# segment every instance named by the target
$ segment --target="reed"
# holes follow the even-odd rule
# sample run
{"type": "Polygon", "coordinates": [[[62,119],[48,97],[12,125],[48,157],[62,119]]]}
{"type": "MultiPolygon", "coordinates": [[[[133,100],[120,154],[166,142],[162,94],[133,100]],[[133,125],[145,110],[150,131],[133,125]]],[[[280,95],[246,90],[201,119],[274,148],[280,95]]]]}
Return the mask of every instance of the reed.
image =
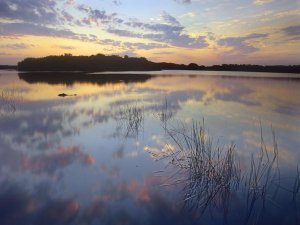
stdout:
{"type": "Polygon", "coordinates": [[[266,200],[273,202],[278,192],[278,185],[272,188],[274,181],[280,182],[280,173],[278,159],[278,147],[274,131],[272,129],[273,145],[273,149],[271,150],[266,147],[265,142],[263,137],[262,126],[261,129],[261,144],[260,151],[257,157],[251,153],[250,167],[249,171],[245,171],[244,181],[244,188],[246,196],[246,211],[245,224],[250,221],[256,220],[263,216],[266,206],[266,200]]]}
{"type": "MultiPolygon", "coordinates": [[[[222,147],[218,144],[214,144],[205,128],[204,121],[200,122],[193,122],[189,129],[184,123],[179,129],[166,129],[167,134],[175,146],[171,154],[163,157],[169,159],[169,164],[176,168],[176,172],[171,175],[171,180],[168,185],[182,185],[184,207],[190,210],[196,210],[201,216],[208,211],[212,212],[218,209],[223,211],[223,223],[227,225],[228,215],[231,209],[239,210],[240,220],[240,224],[258,224],[263,221],[266,210],[269,204],[279,208],[282,202],[277,202],[277,195],[281,196],[291,193],[293,205],[291,211],[295,213],[296,217],[295,221],[299,221],[298,216],[297,204],[299,195],[300,185],[300,175],[298,167],[292,188],[283,187],[278,157],[279,152],[274,130],[272,128],[272,138],[273,142],[272,149],[268,149],[263,136],[262,125],[260,132],[260,148],[258,154],[251,154],[250,160],[245,163],[243,171],[241,168],[236,147],[232,142],[229,146],[222,147]],[[239,198],[239,206],[238,208],[232,197],[239,198]]],[[[292,204],[285,202],[287,207],[292,204]]]]}
{"type": "Polygon", "coordinates": [[[185,128],[183,131],[173,130],[167,130],[168,134],[178,147],[178,151],[174,152],[171,156],[172,158],[171,163],[182,170],[181,173],[186,177],[180,180],[184,183],[184,205],[190,209],[196,209],[200,210],[201,214],[205,213],[208,207],[219,205],[223,205],[225,210],[228,206],[228,201],[230,198],[231,191],[236,190],[240,182],[240,168],[235,159],[236,155],[234,143],[226,148],[222,148],[219,146],[214,146],[212,140],[208,135],[203,125],[197,122],[194,122],[189,133],[187,133],[185,128]]]}
{"type": "Polygon", "coordinates": [[[160,111],[157,115],[162,124],[163,129],[166,131],[167,127],[167,124],[169,120],[173,117],[173,113],[169,108],[168,102],[166,98],[165,97],[165,101],[163,103],[160,111]]]}
{"type": "Polygon", "coordinates": [[[119,111],[117,115],[118,120],[121,122],[121,127],[123,127],[125,131],[124,136],[127,137],[133,136],[137,138],[140,132],[143,128],[144,120],[144,109],[143,107],[139,107],[136,105],[127,105],[119,109],[119,111]]]}
{"type": "Polygon", "coordinates": [[[10,115],[15,113],[17,109],[17,105],[22,99],[20,92],[15,89],[10,89],[12,90],[1,90],[0,93],[0,115],[10,115]]]}

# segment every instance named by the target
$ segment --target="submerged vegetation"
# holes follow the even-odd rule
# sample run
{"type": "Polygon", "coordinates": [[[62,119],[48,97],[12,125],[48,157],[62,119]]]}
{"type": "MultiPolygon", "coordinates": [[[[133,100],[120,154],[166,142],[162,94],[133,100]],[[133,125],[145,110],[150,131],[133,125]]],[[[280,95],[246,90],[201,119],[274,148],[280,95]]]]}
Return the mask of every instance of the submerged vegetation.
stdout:
{"type": "Polygon", "coordinates": [[[227,64],[208,66],[198,65],[194,63],[191,63],[187,65],[162,62],[158,63],[150,61],[143,57],[130,57],[126,56],[122,57],[116,55],[108,56],[101,54],[86,56],[73,56],[69,54],[58,56],[49,56],[41,58],[27,58],[17,64],[18,70],[21,71],[98,71],[96,72],[105,71],[148,71],[171,70],[201,70],[224,71],[240,71],[263,72],[272,72],[295,73],[300,73],[300,65],[293,65],[289,66],[279,65],[269,66],[238,64],[227,64]]]}
{"type": "Polygon", "coordinates": [[[274,131],[272,129],[273,145],[273,149],[268,148],[265,143],[261,129],[261,146],[258,154],[252,154],[250,161],[241,161],[236,147],[233,143],[225,147],[215,145],[204,127],[204,122],[193,122],[191,128],[187,128],[185,124],[179,129],[166,129],[166,133],[174,145],[167,154],[160,155],[160,154],[153,155],[159,159],[163,158],[167,158],[169,163],[176,172],[171,174],[165,185],[178,185],[182,187],[184,207],[201,216],[200,221],[210,216],[214,219],[219,218],[221,224],[265,224],[272,221],[272,224],[298,224],[299,220],[299,210],[297,206],[299,202],[300,176],[298,167],[295,177],[281,177],[281,174],[278,157],[279,153],[274,131]]]}

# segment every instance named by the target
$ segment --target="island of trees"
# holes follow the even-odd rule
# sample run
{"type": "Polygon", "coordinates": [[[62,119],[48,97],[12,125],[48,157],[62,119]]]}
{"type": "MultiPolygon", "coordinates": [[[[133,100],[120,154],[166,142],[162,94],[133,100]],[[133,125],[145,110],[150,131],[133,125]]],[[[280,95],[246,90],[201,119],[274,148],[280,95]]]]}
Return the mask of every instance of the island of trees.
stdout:
{"type": "Polygon", "coordinates": [[[300,65],[292,65],[288,66],[280,65],[269,66],[238,64],[227,64],[208,66],[198,65],[194,63],[190,63],[189,65],[162,62],[158,63],[152,62],[143,57],[130,57],[126,56],[122,57],[116,55],[108,56],[101,54],[86,56],[73,56],[70,54],[66,54],[59,56],[49,56],[41,58],[27,58],[18,63],[17,69],[20,71],[85,71],[92,72],[115,71],[148,71],[171,70],[200,70],[223,71],[238,71],[261,72],[270,72],[293,73],[300,73],[300,65]]]}

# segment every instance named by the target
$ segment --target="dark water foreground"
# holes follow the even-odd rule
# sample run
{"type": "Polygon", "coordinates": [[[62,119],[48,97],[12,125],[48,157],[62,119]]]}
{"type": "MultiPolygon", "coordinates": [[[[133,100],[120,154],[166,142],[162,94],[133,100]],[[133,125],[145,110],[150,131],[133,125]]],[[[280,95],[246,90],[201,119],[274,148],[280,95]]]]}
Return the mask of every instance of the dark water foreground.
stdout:
{"type": "Polygon", "coordinates": [[[214,72],[215,77],[210,74],[199,76],[193,72],[161,72],[164,76],[132,73],[125,75],[112,74],[48,73],[19,74],[0,70],[0,224],[282,224],[299,224],[300,184],[298,166],[300,155],[299,151],[300,123],[300,83],[296,77],[286,79],[284,74],[270,77],[257,73],[250,76],[236,73],[214,72]],[[75,96],[59,97],[60,92],[75,96]]]}

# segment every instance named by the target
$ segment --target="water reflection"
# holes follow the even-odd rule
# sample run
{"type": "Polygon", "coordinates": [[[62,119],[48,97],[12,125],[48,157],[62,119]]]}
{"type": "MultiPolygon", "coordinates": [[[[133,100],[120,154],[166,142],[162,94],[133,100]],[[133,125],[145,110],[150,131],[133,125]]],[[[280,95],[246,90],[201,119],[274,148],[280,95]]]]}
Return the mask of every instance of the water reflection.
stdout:
{"type": "Polygon", "coordinates": [[[32,84],[37,83],[60,84],[68,85],[72,85],[77,82],[78,83],[89,83],[102,85],[108,83],[118,83],[122,82],[126,83],[135,82],[144,82],[151,78],[151,75],[143,74],[127,74],[123,75],[117,74],[111,74],[103,76],[100,76],[96,74],[89,74],[78,72],[26,72],[18,74],[19,78],[27,82],[32,84]]]}
{"type": "MultiPolygon", "coordinates": [[[[180,185],[164,186],[175,171],[168,167],[170,173],[159,174],[154,171],[164,171],[169,162],[167,158],[156,162],[149,151],[163,157],[175,150],[175,146],[165,129],[173,129],[182,124],[205,118],[209,133],[221,146],[233,142],[239,150],[240,161],[251,162],[251,154],[256,152],[260,144],[259,121],[262,121],[262,127],[273,126],[276,133],[282,177],[286,174],[292,174],[296,177],[295,170],[300,156],[298,151],[300,130],[299,110],[300,102],[295,96],[300,95],[299,82],[280,79],[258,79],[199,76],[178,76],[159,76],[134,74],[129,76],[119,75],[85,75],[78,73],[70,78],[70,74],[50,73],[19,74],[3,71],[0,77],[0,91],[20,90],[23,100],[14,102],[16,109],[13,114],[0,114],[0,224],[163,224],[224,224],[223,209],[220,198],[215,200],[217,208],[212,217],[209,213],[201,216],[198,211],[185,208],[180,185]],[[59,98],[58,93],[78,94],[71,98],[59,98]]],[[[275,215],[276,224],[295,223],[288,218],[296,218],[280,207],[281,213],[276,217],[276,211],[267,211],[267,215],[275,215]]],[[[294,195],[290,195],[299,202],[299,181],[292,179],[296,183],[291,185],[294,195]]],[[[240,207],[239,196],[230,195],[234,200],[234,208],[230,205],[231,213],[240,207]]],[[[266,147],[272,146],[273,140],[267,135],[265,142],[266,147]]],[[[285,199],[288,194],[282,194],[279,198],[285,199]]],[[[234,224],[241,222],[227,219],[234,224]]],[[[266,220],[261,220],[260,224],[267,224],[266,220]]]]}

